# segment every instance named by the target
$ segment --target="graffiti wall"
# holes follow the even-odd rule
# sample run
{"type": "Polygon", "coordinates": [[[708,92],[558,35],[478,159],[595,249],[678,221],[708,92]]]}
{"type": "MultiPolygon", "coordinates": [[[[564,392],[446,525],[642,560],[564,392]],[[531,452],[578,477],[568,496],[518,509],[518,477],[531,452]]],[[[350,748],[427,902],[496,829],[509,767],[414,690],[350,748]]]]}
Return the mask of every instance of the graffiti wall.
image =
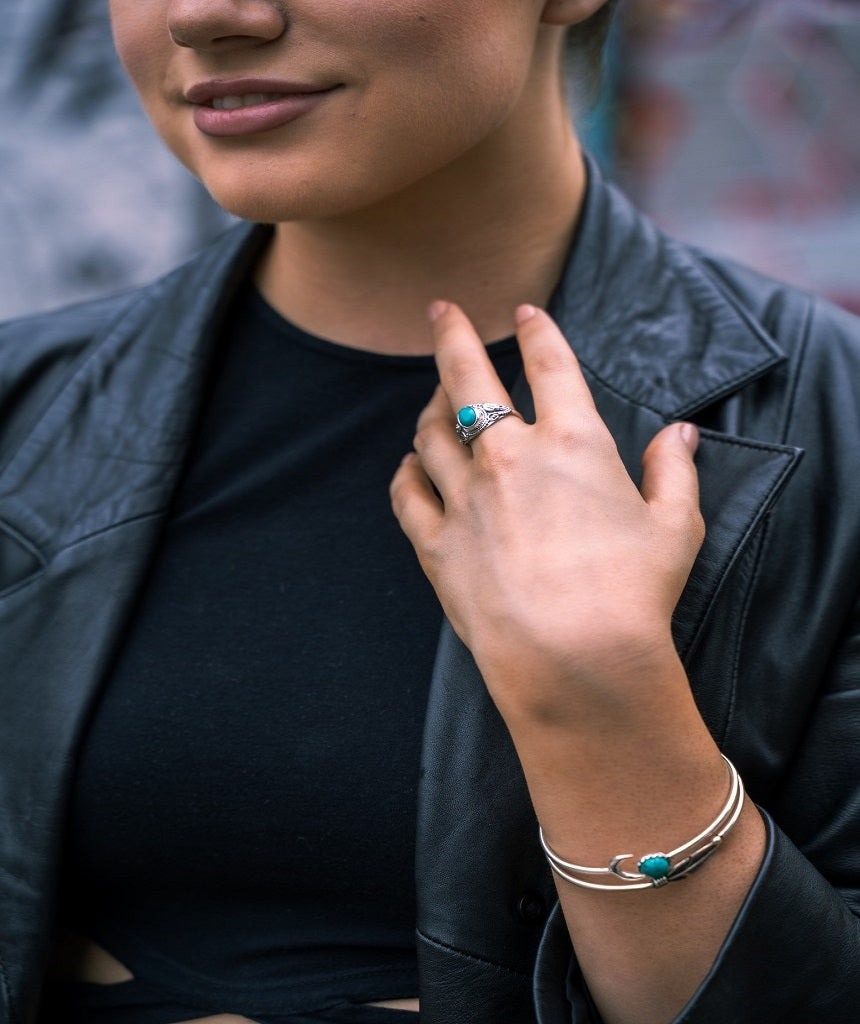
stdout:
{"type": "Polygon", "coordinates": [[[845,0],[628,0],[616,61],[618,88],[614,110],[615,176],[638,203],[677,236],[733,256],[777,276],[822,293],[860,313],[860,2],[845,0]]]}
{"type": "Polygon", "coordinates": [[[150,279],[181,260],[220,230],[227,221],[198,184],[164,149],[141,110],[113,51],[105,0],[3,0],[3,16],[0,20],[0,249],[0,319],[76,301],[150,279]]]}

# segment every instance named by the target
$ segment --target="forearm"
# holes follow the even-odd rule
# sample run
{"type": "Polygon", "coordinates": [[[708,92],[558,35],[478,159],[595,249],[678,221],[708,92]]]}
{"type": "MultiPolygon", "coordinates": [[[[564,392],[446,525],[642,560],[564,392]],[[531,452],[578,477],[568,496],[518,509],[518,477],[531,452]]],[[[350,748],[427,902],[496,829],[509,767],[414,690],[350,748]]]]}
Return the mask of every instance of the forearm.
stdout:
{"type": "MultiPolygon", "coordinates": [[[[606,866],[614,855],[669,851],[699,833],[724,805],[728,790],[727,768],[696,709],[682,668],[676,657],[669,657],[651,669],[660,679],[639,671],[626,688],[633,698],[626,710],[620,701],[602,725],[585,709],[582,729],[571,720],[557,726],[526,716],[512,716],[508,722],[524,769],[537,815],[550,847],[563,858],[583,865],[606,866]],[[647,693],[675,694],[649,703],[647,693]]],[[[667,1024],[680,1012],[708,972],[755,877],[764,851],[764,827],[752,802],[746,801],[740,817],[713,858],[690,876],[657,889],[612,892],[587,890],[556,877],[561,906],[583,975],[606,1024],[667,1024]]]]}

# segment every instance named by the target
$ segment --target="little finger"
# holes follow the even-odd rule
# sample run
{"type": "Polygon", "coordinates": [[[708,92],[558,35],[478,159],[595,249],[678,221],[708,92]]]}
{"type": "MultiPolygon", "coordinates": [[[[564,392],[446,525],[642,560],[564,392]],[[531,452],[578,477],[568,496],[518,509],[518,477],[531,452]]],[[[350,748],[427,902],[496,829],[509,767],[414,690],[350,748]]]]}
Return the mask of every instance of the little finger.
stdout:
{"type": "Polygon", "coordinates": [[[413,452],[405,456],[393,477],[389,488],[392,509],[403,531],[420,555],[422,549],[428,547],[440,528],[443,518],[443,508],[442,503],[425,471],[417,454],[413,452]]]}

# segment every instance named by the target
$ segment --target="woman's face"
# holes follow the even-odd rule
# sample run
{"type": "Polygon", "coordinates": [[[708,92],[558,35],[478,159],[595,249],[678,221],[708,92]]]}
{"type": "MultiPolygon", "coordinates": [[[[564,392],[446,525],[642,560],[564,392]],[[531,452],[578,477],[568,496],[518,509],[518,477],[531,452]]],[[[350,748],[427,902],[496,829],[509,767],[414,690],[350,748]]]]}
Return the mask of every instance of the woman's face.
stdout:
{"type": "Polygon", "coordinates": [[[544,0],[109,0],[118,50],[152,121],[172,150],[227,209],[250,219],[274,221],[334,215],[365,208],[485,152],[512,153],[511,139],[527,145],[535,111],[557,100],[561,28],[541,23],[544,0]]]}

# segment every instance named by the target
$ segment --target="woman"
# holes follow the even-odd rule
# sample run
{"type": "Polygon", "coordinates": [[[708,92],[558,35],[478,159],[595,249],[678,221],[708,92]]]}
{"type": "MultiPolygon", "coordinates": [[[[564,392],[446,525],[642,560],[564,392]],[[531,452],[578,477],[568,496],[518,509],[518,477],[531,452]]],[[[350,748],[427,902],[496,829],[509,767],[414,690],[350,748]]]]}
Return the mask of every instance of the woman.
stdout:
{"type": "Polygon", "coordinates": [[[849,1021],[860,991],[857,919],[850,913],[858,876],[856,562],[860,536],[856,473],[858,326],[849,316],[663,238],[584,162],[563,106],[561,75],[565,32],[596,33],[610,9],[599,0],[355,0],[337,5],[305,0],[111,0],[120,57],[165,141],[228,210],[274,229],[240,229],[160,283],[139,293],[10,326],[3,336],[3,753],[1,1004],[8,1020],[39,1020],[145,1022],[414,1021],[471,1022],[849,1021]],[[428,587],[386,507],[390,474],[392,508],[434,590],[428,587]],[[416,898],[410,892],[417,799],[416,898]]]}

